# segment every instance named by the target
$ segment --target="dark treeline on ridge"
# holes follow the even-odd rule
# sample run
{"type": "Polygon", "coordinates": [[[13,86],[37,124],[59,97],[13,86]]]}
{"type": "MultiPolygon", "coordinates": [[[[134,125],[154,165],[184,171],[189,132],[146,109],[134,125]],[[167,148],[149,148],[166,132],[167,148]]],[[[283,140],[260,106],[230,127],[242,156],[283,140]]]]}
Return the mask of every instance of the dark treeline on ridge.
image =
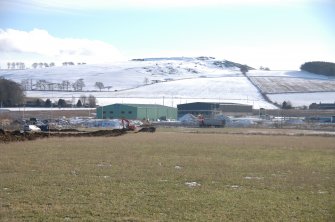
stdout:
{"type": "Polygon", "coordinates": [[[307,62],[302,65],[301,66],[300,68],[301,70],[317,74],[325,75],[330,76],[335,76],[335,63],[328,62],[314,61],[312,62],[307,62]]]}
{"type": "Polygon", "coordinates": [[[22,104],[24,99],[24,93],[20,85],[17,83],[13,81],[5,79],[0,77],[0,107],[6,107],[17,106],[22,104]]]}

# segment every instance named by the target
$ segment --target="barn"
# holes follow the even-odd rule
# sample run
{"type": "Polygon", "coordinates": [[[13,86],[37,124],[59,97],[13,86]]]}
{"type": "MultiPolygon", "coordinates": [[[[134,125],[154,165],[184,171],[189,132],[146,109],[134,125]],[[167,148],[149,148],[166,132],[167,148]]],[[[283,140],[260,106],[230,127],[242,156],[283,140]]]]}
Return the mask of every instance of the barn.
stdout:
{"type": "Polygon", "coordinates": [[[123,118],[127,119],[150,120],[155,120],[159,119],[162,120],[173,119],[177,119],[177,109],[175,108],[161,105],[151,104],[114,104],[110,105],[98,107],[96,111],[96,115],[98,119],[119,119],[123,118]]]}
{"type": "Polygon", "coordinates": [[[190,114],[197,115],[201,114],[205,116],[206,117],[212,117],[212,116],[217,114],[234,115],[244,115],[251,114],[252,112],[252,106],[250,105],[241,104],[233,103],[227,103],[205,102],[195,102],[193,103],[181,104],[177,105],[178,113],[178,117],[182,117],[186,114],[190,114]]]}

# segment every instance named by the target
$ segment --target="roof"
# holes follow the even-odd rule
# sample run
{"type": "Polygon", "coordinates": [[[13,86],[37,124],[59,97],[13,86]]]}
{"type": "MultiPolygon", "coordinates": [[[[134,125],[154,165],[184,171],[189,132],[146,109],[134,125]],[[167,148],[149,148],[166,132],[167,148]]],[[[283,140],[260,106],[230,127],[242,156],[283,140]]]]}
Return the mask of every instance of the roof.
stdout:
{"type": "Polygon", "coordinates": [[[104,106],[102,107],[115,106],[127,106],[139,108],[175,108],[173,107],[166,106],[155,104],[127,104],[115,103],[117,104],[113,104],[104,106]]]}
{"type": "Polygon", "coordinates": [[[197,104],[208,104],[223,105],[230,105],[234,106],[232,105],[245,106],[253,106],[251,105],[236,103],[220,102],[194,102],[192,103],[186,103],[177,105],[177,106],[181,105],[180,106],[188,105],[197,104]]]}

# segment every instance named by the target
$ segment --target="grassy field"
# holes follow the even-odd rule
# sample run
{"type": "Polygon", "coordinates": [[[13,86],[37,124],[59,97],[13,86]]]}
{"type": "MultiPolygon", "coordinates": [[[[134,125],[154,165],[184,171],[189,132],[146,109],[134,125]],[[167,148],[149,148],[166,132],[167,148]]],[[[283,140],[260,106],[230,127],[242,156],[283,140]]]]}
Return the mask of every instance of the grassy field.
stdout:
{"type": "Polygon", "coordinates": [[[164,130],[153,134],[147,133],[128,134],[118,137],[86,138],[55,138],[7,144],[0,144],[0,221],[335,221],[335,137],[305,136],[241,135],[199,132],[191,133],[164,130]]]}

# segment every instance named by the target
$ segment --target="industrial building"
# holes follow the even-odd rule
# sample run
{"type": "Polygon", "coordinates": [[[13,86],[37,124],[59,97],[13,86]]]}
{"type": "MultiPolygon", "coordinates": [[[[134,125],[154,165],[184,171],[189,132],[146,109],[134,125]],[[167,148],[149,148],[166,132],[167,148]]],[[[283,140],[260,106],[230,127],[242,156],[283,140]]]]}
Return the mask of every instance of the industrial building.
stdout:
{"type": "Polygon", "coordinates": [[[177,119],[177,109],[175,108],[161,105],[149,104],[114,104],[110,105],[98,107],[96,111],[96,115],[98,119],[119,119],[123,118],[127,119],[150,120],[155,120],[159,119],[162,120],[173,119],[177,119]]]}
{"type": "Polygon", "coordinates": [[[252,112],[252,107],[251,105],[247,105],[234,103],[222,103],[200,102],[197,102],[193,103],[181,104],[177,105],[178,113],[178,117],[181,117],[186,114],[190,114],[197,115],[201,114],[206,117],[213,117],[213,116],[218,114],[233,115],[238,115],[251,114],[252,112]]]}
{"type": "Polygon", "coordinates": [[[322,103],[316,104],[318,103],[312,103],[309,107],[309,109],[319,109],[326,110],[335,109],[335,103],[322,103]]]}

